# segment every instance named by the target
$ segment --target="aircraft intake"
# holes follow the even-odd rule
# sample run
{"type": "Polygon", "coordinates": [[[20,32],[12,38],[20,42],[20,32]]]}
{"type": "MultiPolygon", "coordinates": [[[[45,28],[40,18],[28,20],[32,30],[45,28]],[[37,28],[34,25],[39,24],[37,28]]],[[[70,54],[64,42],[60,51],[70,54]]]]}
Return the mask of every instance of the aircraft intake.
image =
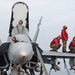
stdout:
{"type": "Polygon", "coordinates": [[[0,54],[0,61],[1,59],[0,64],[0,69],[7,68],[9,64],[8,63],[6,59],[5,54],[0,54]]]}

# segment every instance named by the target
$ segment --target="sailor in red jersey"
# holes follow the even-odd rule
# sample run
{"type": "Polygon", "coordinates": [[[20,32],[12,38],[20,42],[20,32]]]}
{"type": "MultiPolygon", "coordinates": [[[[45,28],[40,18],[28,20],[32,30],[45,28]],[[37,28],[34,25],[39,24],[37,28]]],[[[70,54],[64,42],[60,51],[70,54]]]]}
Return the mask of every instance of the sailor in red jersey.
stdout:
{"type": "MultiPolygon", "coordinates": [[[[60,35],[58,36],[55,38],[54,38],[50,44],[50,47],[53,49],[50,51],[57,51],[61,46],[60,42],[61,36],[60,35]]],[[[56,57],[52,57],[51,60],[52,64],[51,62],[51,68],[49,69],[54,69],[56,72],[56,70],[60,70],[60,67],[57,65],[61,63],[57,61],[56,57]]]]}
{"type": "Polygon", "coordinates": [[[70,52],[75,52],[75,38],[74,36],[69,46],[70,52]]]}
{"type": "Polygon", "coordinates": [[[68,38],[68,34],[66,30],[67,28],[66,24],[65,26],[64,24],[62,31],[61,32],[61,36],[63,45],[62,48],[62,52],[66,52],[66,47],[68,38]]]}
{"type": "MultiPolygon", "coordinates": [[[[75,51],[75,35],[69,45],[70,53],[74,53],[75,51]]],[[[69,61],[70,66],[70,70],[73,70],[71,69],[75,70],[75,59],[74,58],[70,58],[69,61]]]]}
{"type": "Polygon", "coordinates": [[[60,42],[61,36],[60,35],[58,36],[52,40],[51,44],[50,42],[50,47],[51,47],[53,51],[57,51],[61,46],[60,42]]]}

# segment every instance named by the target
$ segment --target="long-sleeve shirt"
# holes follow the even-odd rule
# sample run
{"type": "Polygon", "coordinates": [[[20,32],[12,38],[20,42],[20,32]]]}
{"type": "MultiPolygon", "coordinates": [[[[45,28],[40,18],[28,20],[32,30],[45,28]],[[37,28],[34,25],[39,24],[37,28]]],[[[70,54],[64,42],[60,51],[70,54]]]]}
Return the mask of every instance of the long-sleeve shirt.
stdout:
{"type": "Polygon", "coordinates": [[[59,40],[57,39],[59,38],[54,38],[50,44],[51,45],[56,44],[61,45],[59,40]]]}
{"type": "Polygon", "coordinates": [[[69,46],[75,46],[75,41],[72,41],[69,46]]]}
{"type": "Polygon", "coordinates": [[[64,28],[61,33],[61,36],[63,40],[68,40],[68,34],[64,28]]]}

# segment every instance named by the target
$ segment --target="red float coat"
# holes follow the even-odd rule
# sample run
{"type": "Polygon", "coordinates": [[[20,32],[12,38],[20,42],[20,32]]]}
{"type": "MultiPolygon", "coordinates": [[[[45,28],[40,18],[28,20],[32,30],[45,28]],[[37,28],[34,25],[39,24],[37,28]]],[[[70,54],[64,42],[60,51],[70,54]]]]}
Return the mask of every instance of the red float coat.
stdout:
{"type": "Polygon", "coordinates": [[[61,33],[61,38],[64,40],[68,40],[68,34],[64,28],[61,33]]]}
{"type": "Polygon", "coordinates": [[[61,46],[60,41],[59,42],[58,38],[54,38],[50,44],[51,45],[57,44],[61,46]]]}
{"type": "Polygon", "coordinates": [[[69,46],[70,47],[71,46],[75,46],[75,41],[72,41],[69,46]]]}

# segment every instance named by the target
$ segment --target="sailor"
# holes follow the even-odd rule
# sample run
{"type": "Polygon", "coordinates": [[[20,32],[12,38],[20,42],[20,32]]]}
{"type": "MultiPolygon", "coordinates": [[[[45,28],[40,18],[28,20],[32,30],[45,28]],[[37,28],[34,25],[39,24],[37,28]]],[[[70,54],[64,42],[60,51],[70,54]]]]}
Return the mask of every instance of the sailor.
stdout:
{"type": "MultiPolygon", "coordinates": [[[[60,42],[61,36],[60,35],[58,36],[51,41],[50,46],[52,49],[51,51],[57,51],[61,46],[60,42]]],[[[60,67],[58,65],[60,62],[57,61],[56,57],[52,57],[51,60],[51,69],[54,69],[56,72],[56,70],[60,70],[60,67]]]]}
{"type": "Polygon", "coordinates": [[[13,28],[12,32],[12,36],[18,34],[27,34],[28,36],[28,29],[24,26],[23,25],[23,21],[21,20],[20,19],[16,27],[13,28]]]}
{"type": "Polygon", "coordinates": [[[61,33],[62,41],[63,45],[62,48],[62,52],[66,52],[66,47],[68,38],[68,34],[66,30],[67,30],[67,26],[65,25],[64,25],[62,30],[61,33]]]}
{"type": "Polygon", "coordinates": [[[51,44],[50,42],[50,46],[52,49],[52,51],[57,51],[61,46],[60,42],[61,36],[60,35],[58,36],[52,40],[51,44]]]}
{"type": "Polygon", "coordinates": [[[75,35],[69,45],[70,52],[75,52],[75,35]]]}
{"type": "MultiPolygon", "coordinates": [[[[75,35],[69,45],[70,53],[74,53],[75,51],[75,35]]],[[[70,71],[71,69],[75,70],[75,59],[74,58],[70,58],[69,61],[70,67],[71,65],[70,71]]]]}

